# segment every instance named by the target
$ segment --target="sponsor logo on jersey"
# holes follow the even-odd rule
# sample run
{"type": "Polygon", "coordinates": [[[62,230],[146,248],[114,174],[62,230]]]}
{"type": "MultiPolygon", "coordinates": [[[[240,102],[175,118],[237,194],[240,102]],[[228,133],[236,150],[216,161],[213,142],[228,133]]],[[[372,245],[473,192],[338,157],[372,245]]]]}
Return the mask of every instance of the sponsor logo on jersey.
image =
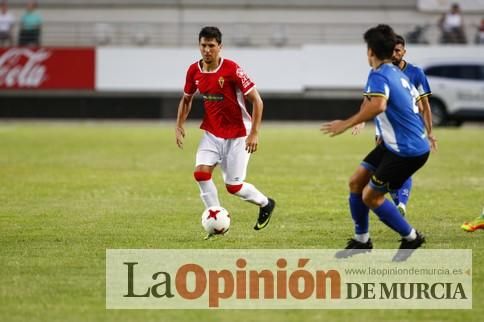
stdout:
{"type": "Polygon", "coordinates": [[[250,79],[243,69],[239,67],[236,71],[236,75],[241,79],[241,81],[243,88],[246,88],[251,84],[251,80],[250,79]]]}
{"type": "Polygon", "coordinates": [[[203,99],[206,101],[220,101],[224,100],[224,96],[220,94],[203,94],[203,99]]]}

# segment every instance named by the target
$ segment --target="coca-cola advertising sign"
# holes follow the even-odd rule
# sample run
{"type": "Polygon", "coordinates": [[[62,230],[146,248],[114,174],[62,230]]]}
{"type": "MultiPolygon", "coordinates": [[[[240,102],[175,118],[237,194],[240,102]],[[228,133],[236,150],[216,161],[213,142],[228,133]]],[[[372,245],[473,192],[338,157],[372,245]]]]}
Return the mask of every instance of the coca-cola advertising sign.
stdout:
{"type": "Polygon", "coordinates": [[[74,89],[93,90],[95,86],[95,50],[91,48],[16,48],[0,49],[0,89],[56,89],[54,90],[74,89]]]}

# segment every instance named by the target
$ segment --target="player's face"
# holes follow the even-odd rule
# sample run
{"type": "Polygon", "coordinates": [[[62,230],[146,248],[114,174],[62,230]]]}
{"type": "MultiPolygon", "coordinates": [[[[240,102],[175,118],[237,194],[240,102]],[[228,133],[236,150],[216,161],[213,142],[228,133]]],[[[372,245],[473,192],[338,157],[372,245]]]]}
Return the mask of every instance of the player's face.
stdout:
{"type": "Polygon", "coordinates": [[[394,65],[399,65],[401,62],[406,52],[406,51],[402,44],[397,44],[394,49],[393,55],[392,57],[392,61],[394,65]]]}
{"type": "Polygon", "coordinates": [[[372,49],[368,48],[367,51],[368,65],[369,63],[370,67],[373,67],[372,56],[373,58],[373,53],[372,49]]]}
{"type": "Polygon", "coordinates": [[[213,62],[218,60],[219,55],[222,45],[217,42],[216,39],[207,39],[203,37],[200,40],[199,44],[199,48],[202,56],[203,61],[207,64],[211,64],[213,62]]]}

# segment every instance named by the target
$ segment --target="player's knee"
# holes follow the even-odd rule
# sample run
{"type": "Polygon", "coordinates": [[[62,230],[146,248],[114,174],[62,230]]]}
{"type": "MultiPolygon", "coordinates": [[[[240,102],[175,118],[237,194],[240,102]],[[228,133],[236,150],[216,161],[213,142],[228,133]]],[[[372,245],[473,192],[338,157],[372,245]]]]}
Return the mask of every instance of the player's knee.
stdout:
{"type": "Polygon", "coordinates": [[[211,179],[211,173],[207,172],[199,171],[195,171],[194,173],[194,177],[196,181],[200,182],[201,181],[207,181],[211,179]]]}
{"type": "Polygon", "coordinates": [[[232,194],[236,194],[238,192],[242,189],[243,184],[234,185],[228,184],[226,184],[226,188],[228,192],[232,194]]]}
{"type": "Polygon", "coordinates": [[[365,191],[363,191],[362,198],[364,204],[371,209],[373,209],[378,208],[381,204],[381,196],[379,196],[369,193],[365,188],[365,191]]]}
{"type": "Polygon", "coordinates": [[[363,203],[367,206],[369,206],[369,205],[371,202],[372,201],[370,196],[366,193],[363,193],[362,195],[362,199],[363,203]]]}
{"type": "Polygon", "coordinates": [[[350,179],[348,184],[350,192],[355,193],[361,193],[367,183],[368,182],[363,182],[362,178],[360,176],[354,175],[350,178],[350,179]]]}

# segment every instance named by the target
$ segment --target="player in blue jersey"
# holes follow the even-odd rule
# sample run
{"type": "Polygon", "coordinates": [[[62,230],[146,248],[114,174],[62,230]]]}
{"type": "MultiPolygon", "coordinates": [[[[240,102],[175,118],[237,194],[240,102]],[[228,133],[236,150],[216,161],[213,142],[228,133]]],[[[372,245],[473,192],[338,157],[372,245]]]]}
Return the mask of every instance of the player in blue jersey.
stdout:
{"type": "MultiPolygon", "coordinates": [[[[408,62],[403,59],[406,52],[405,45],[405,41],[403,37],[399,35],[396,35],[397,40],[392,59],[393,64],[400,68],[405,75],[409,78],[410,83],[414,85],[417,90],[419,95],[417,99],[419,110],[423,118],[428,137],[432,151],[437,149],[436,137],[432,134],[432,116],[428,98],[431,94],[429,83],[422,69],[408,62]]],[[[401,188],[390,193],[392,198],[400,212],[405,216],[406,212],[406,208],[409,198],[412,186],[412,177],[405,181],[401,188]]]]}
{"type": "MultiPolygon", "coordinates": [[[[411,84],[414,85],[418,92],[417,103],[424,122],[430,144],[432,150],[437,150],[437,140],[432,131],[432,116],[428,97],[432,94],[426,77],[422,69],[414,65],[409,63],[403,59],[406,53],[404,37],[396,34],[396,45],[394,49],[392,60],[393,64],[399,68],[408,77],[411,84]]],[[[412,186],[412,177],[405,181],[401,188],[395,191],[391,191],[390,194],[395,204],[402,215],[406,216],[406,210],[412,186]]],[[[356,125],[353,131],[354,135],[358,134],[364,124],[356,125]]],[[[376,142],[381,144],[381,139],[378,127],[376,127],[376,142]]]]}
{"type": "Polygon", "coordinates": [[[425,242],[424,236],[413,228],[400,213],[394,203],[384,198],[388,191],[399,189],[408,178],[426,163],[430,152],[430,147],[425,132],[425,128],[416,103],[418,95],[417,91],[400,69],[392,64],[393,51],[396,44],[396,35],[389,25],[379,25],[366,31],[364,38],[367,45],[368,62],[372,68],[367,81],[364,94],[366,98],[359,112],[345,120],[337,120],[323,124],[321,129],[324,133],[335,136],[358,124],[374,119],[382,137],[382,144],[378,144],[364,159],[351,178],[349,185],[350,192],[349,201],[350,210],[355,226],[355,237],[350,239],[345,249],[336,253],[336,257],[343,258],[359,253],[371,251],[373,246],[369,233],[369,209],[373,211],[383,223],[402,236],[400,248],[392,260],[397,261],[406,260],[411,253],[425,242]]]}

